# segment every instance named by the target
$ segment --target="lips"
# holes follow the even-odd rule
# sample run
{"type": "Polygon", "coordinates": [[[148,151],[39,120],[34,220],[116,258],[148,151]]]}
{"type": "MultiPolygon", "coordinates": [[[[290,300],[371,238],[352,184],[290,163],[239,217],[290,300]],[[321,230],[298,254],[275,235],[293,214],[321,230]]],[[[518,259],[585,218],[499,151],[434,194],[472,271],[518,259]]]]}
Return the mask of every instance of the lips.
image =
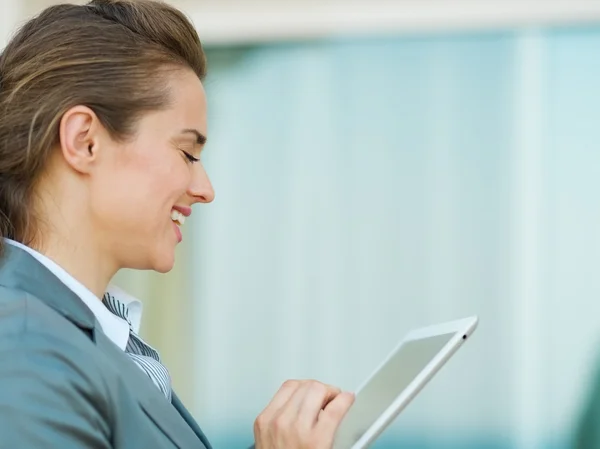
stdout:
{"type": "Polygon", "coordinates": [[[188,217],[191,215],[192,211],[191,207],[175,205],[175,206],[172,207],[172,210],[174,210],[182,214],[183,216],[188,217]]]}
{"type": "Polygon", "coordinates": [[[190,207],[176,205],[172,207],[171,212],[171,220],[180,226],[184,224],[185,218],[190,216],[192,211],[190,207]]]}
{"type": "Polygon", "coordinates": [[[179,225],[177,225],[174,221],[172,225],[177,238],[177,242],[180,243],[182,240],[182,234],[179,225]]]}
{"type": "Polygon", "coordinates": [[[190,216],[192,211],[190,207],[182,206],[176,206],[178,205],[172,207],[170,217],[173,223],[174,230],[176,234],[178,242],[182,242],[182,234],[180,228],[185,222],[186,217],[190,216]]]}

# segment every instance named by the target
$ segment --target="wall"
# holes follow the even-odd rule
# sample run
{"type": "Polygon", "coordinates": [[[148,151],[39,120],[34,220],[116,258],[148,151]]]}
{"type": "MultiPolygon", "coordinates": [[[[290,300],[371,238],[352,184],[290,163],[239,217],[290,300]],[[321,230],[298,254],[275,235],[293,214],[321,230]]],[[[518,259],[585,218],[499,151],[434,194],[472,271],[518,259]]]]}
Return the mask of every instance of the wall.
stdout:
{"type": "Polygon", "coordinates": [[[599,32],[598,28],[448,35],[387,39],[339,40],[215,50],[209,53],[210,140],[204,157],[218,194],[215,203],[202,208],[194,224],[197,240],[195,249],[199,391],[197,413],[210,435],[228,448],[251,440],[252,421],[284,379],[314,377],[349,389],[356,388],[409,328],[478,313],[482,321],[476,335],[391,428],[377,447],[463,447],[534,448],[567,447],[591,374],[600,324],[597,275],[600,217],[595,199],[599,189],[596,112],[600,97],[599,32]]]}

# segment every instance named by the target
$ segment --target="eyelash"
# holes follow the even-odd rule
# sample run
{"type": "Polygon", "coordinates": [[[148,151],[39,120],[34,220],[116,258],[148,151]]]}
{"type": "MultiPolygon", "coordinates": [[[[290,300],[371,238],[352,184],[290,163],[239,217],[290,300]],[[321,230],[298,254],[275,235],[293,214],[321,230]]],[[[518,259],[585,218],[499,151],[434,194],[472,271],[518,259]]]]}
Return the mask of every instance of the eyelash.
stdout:
{"type": "Polygon", "coordinates": [[[181,150],[188,162],[193,163],[199,162],[199,159],[193,156],[186,151],[185,150],[181,150]]]}

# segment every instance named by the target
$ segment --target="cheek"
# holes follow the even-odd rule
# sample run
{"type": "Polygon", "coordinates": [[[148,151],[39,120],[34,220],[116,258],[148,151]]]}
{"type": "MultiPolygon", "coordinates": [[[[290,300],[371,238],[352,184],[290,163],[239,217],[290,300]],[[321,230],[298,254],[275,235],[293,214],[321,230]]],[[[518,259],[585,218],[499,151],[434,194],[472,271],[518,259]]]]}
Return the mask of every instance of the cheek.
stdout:
{"type": "MultiPolygon", "coordinates": [[[[148,185],[144,184],[144,178],[131,171],[115,170],[112,174],[110,178],[103,182],[96,182],[92,189],[92,193],[90,197],[90,207],[95,218],[100,222],[102,227],[109,228],[117,227],[123,230],[137,219],[144,220],[143,214],[148,205],[148,197],[147,193],[148,185]]],[[[151,192],[150,195],[156,194],[151,192]]]]}
{"type": "Polygon", "coordinates": [[[173,206],[186,192],[191,181],[191,172],[189,167],[184,161],[176,159],[168,164],[162,164],[153,171],[151,176],[147,180],[149,190],[153,191],[156,198],[169,203],[169,207],[173,206]]]}
{"type": "Polygon", "coordinates": [[[172,207],[186,191],[190,180],[190,171],[183,161],[165,161],[168,163],[156,164],[139,164],[135,167],[122,167],[118,169],[113,169],[111,173],[96,181],[91,187],[90,206],[94,216],[99,220],[103,227],[118,228],[123,232],[128,228],[141,229],[155,227],[160,223],[165,223],[159,217],[168,217],[172,207]]]}
{"type": "Polygon", "coordinates": [[[191,173],[188,167],[183,161],[172,158],[167,161],[162,160],[161,163],[149,165],[138,171],[127,183],[128,185],[123,188],[127,193],[124,197],[130,203],[136,204],[131,210],[135,210],[140,220],[146,220],[149,226],[158,226],[164,224],[163,218],[169,217],[171,209],[180,199],[184,195],[191,180],[191,173]]]}

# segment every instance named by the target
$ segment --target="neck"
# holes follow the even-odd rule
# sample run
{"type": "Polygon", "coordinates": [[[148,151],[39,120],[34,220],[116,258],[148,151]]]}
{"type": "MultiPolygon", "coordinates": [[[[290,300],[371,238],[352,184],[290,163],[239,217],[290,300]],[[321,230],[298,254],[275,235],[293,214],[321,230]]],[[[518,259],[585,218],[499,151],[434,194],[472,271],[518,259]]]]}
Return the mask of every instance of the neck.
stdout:
{"type": "Polygon", "coordinates": [[[117,269],[106,261],[98,250],[96,250],[91,243],[82,243],[73,238],[65,238],[58,236],[45,236],[44,241],[37,245],[31,245],[32,248],[44,255],[56,263],[100,299],[102,298],[111,279],[116,273],[117,269]]]}
{"type": "Polygon", "coordinates": [[[60,170],[61,166],[50,171],[41,179],[35,200],[34,208],[37,212],[36,216],[44,219],[37,222],[37,230],[29,246],[47,257],[56,263],[100,299],[102,298],[110,281],[118,270],[116,263],[110,256],[106,245],[102,244],[101,233],[95,229],[87,208],[87,190],[78,177],[68,170],[60,170]],[[61,197],[64,201],[55,201],[61,197]]]}

